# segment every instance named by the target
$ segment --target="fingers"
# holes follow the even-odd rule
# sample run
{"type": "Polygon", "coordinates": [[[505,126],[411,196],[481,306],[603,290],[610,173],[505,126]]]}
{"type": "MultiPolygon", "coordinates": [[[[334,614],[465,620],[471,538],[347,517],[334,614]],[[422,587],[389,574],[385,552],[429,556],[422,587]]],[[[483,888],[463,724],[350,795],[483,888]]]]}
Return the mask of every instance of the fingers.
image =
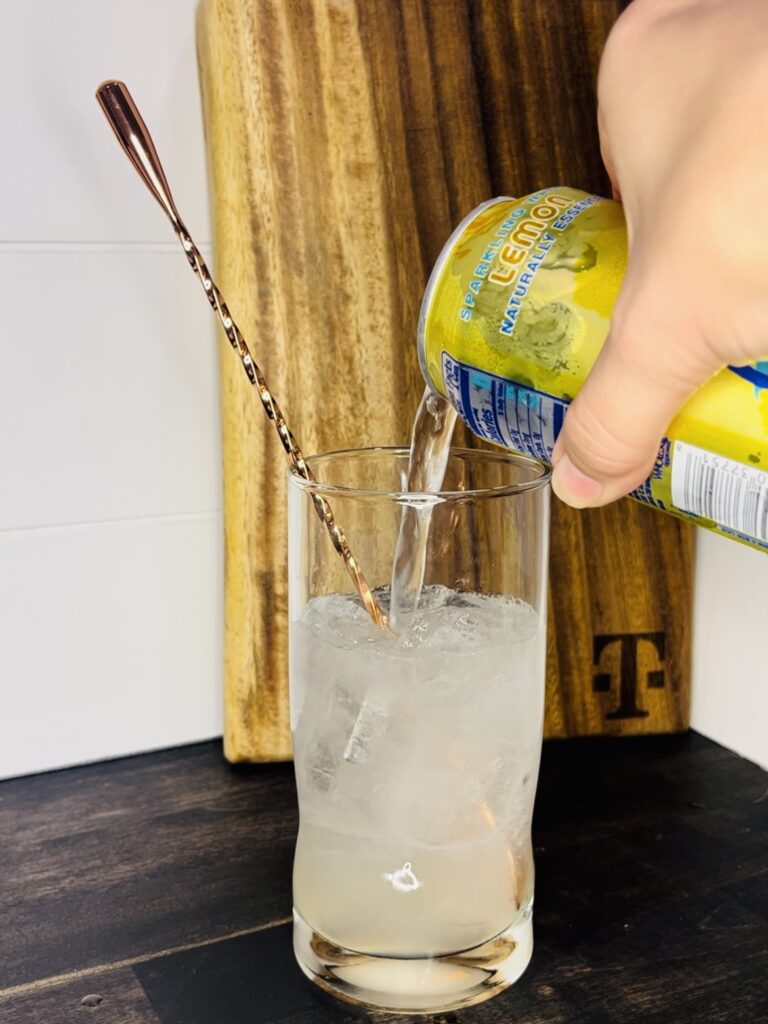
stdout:
{"type": "Polygon", "coordinates": [[[646,479],[651,472],[662,438],[671,420],[688,397],[718,369],[718,362],[692,324],[683,324],[663,301],[651,307],[645,288],[633,289],[631,282],[619,315],[614,318],[610,335],[586,382],[569,409],[553,455],[553,490],[564,502],[576,508],[603,505],[628,493],[646,479]]]}
{"type": "Polygon", "coordinates": [[[602,108],[598,107],[598,125],[600,152],[602,159],[610,180],[613,199],[621,201],[621,191],[618,174],[611,148],[610,141],[610,136],[605,126],[602,108]]]}

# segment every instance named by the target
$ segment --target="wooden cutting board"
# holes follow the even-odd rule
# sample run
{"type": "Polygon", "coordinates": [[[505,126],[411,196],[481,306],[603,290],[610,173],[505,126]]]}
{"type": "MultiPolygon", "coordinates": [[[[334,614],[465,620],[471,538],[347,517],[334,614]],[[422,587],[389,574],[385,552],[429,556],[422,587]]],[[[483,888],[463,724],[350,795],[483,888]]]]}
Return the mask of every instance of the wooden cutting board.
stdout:
{"type": "MultiPolygon", "coordinates": [[[[422,387],[414,333],[420,301],[430,269],[455,224],[480,201],[498,194],[522,195],[544,185],[563,184],[607,194],[595,126],[595,77],[603,42],[622,5],[617,0],[201,0],[197,36],[213,202],[216,274],[231,306],[306,452],[370,444],[404,443],[422,387]]],[[[686,728],[689,702],[692,532],[680,522],[626,500],[605,510],[576,513],[556,503],[553,511],[546,731],[549,736],[654,732],[686,728]]],[[[287,679],[285,456],[229,345],[221,341],[221,366],[226,538],[226,756],[233,761],[290,758],[287,679]]]]}

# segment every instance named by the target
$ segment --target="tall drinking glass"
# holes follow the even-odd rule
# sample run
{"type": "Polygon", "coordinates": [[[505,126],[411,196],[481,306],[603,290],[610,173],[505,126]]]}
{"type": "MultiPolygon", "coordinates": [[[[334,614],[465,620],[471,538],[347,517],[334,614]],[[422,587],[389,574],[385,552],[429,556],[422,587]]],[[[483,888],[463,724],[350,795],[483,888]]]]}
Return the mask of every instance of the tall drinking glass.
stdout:
{"type": "Polygon", "coordinates": [[[404,1012],[433,1012],[476,1003],[518,980],[532,952],[533,865],[530,832],[541,745],[544,691],[549,475],[539,463],[502,451],[452,450],[442,492],[420,495],[404,493],[408,449],[364,449],[317,456],[308,460],[318,483],[289,476],[289,578],[291,718],[300,821],[294,866],[294,949],[302,970],[321,987],[352,1002],[404,1012]],[[426,535],[424,587],[417,611],[399,619],[397,631],[377,629],[366,614],[313,506],[313,494],[326,497],[372,587],[386,610],[395,548],[404,508],[416,508],[426,535]]]}

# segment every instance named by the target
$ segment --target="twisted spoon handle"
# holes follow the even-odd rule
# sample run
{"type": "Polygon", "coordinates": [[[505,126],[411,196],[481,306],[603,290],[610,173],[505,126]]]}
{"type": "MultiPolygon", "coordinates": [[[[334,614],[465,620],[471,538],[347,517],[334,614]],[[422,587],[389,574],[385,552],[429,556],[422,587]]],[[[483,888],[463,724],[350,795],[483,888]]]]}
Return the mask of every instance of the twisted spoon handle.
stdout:
{"type": "MultiPolygon", "coordinates": [[[[276,400],[269,390],[267,382],[257,363],[253,359],[243,336],[212,277],[203,258],[180,217],[149,132],[125,84],[119,81],[106,81],[97,88],[96,97],[121,146],[149,190],[167,215],[181,243],[190,265],[202,284],[210,304],[217,315],[233,349],[237,352],[249,381],[257,390],[266,414],[275,424],[279,437],[296,473],[307,481],[314,481],[313,476],[276,400]]],[[[377,626],[384,627],[388,624],[385,614],[373,594],[326,499],[313,492],[312,497],[318,516],[325,525],[335,549],[341,556],[368,613],[377,626]]]]}

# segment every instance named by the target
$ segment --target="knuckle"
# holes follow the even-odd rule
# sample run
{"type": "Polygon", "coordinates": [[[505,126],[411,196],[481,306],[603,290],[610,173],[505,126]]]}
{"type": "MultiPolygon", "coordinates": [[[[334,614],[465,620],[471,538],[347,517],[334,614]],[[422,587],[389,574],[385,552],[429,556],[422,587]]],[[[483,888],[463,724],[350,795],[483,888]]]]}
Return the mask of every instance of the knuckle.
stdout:
{"type": "Polygon", "coordinates": [[[676,396],[681,401],[719,367],[720,360],[694,317],[685,313],[685,304],[676,312],[673,300],[665,301],[657,295],[647,301],[640,301],[613,322],[611,342],[614,357],[627,380],[634,379],[637,385],[655,389],[658,393],[676,396]]]}
{"type": "Polygon", "coordinates": [[[566,420],[566,442],[568,454],[577,466],[590,475],[600,478],[618,478],[634,472],[648,463],[655,454],[655,448],[645,439],[635,435],[629,438],[621,436],[605,411],[596,409],[589,403],[576,401],[569,411],[566,420]]]}

